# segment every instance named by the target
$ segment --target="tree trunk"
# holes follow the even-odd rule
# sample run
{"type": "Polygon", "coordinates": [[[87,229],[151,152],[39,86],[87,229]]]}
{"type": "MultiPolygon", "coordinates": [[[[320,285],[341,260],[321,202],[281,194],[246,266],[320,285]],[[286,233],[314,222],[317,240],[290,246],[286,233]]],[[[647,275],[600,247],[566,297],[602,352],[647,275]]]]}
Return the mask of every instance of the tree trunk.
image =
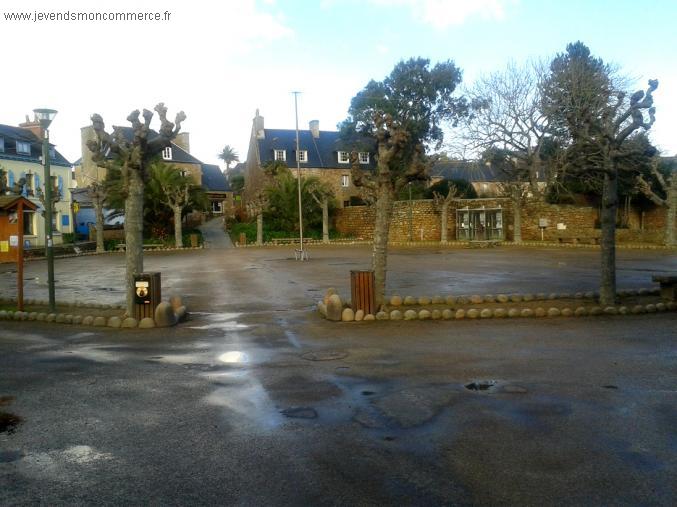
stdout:
{"type": "Polygon", "coordinates": [[[677,211],[677,174],[673,173],[667,191],[666,201],[668,206],[666,209],[666,229],[665,242],[667,246],[675,246],[676,242],[675,237],[676,215],[677,211]]]}
{"type": "Polygon", "coordinates": [[[95,212],[96,234],[96,252],[101,253],[105,251],[104,240],[104,227],[103,204],[102,200],[100,196],[96,195],[93,199],[94,208],[95,212]]]}
{"type": "Polygon", "coordinates": [[[376,308],[379,308],[384,303],[387,266],[387,252],[389,233],[389,228],[393,202],[393,198],[392,193],[388,185],[380,183],[377,190],[376,211],[374,235],[372,265],[375,275],[375,298],[376,308]]]}
{"type": "Polygon", "coordinates": [[[617,173],[614,171],[609,171],[604,174],[601,216],[601,273],[600,302],[604,305],[614,305],[616,300],[615,244],[617,211],[618,207],[618,192],[617,173]]]}
{"type": "Polygon", "coordinates": [[[174,218],[175,240],[175,244],[177,248],[183,248],[182,233],[182,208],[179,206],[173,206],[174,218]]]}
{"type": "Polygon", "coordinates": [[[516,195],[513,195],[513,242],[518,243],[522,243],[521,224],[521,220],[522,208],[520,196],[516,195]]]}
{"type": "Polygon", "coordinates": [[[448,209],[450,204],[447,200],[442,204],[441,213],[441,244],[448,244],[448,209]]]}
{"type": "Polygon", "coordinates": [[[259,246],[263,244],[263,217],[262,213],[258,213],[257,216],[257,245],[260,245],[259,246]]]}
{"type": "Polygon", "coordinates": [[[134,312],[134,276],[143,272],[143,205],[144,183],[138,170],[131,169],[129,172],[128,194],[125,200],[125,224],[126,262],[126,276],[127,292],[126,303],[128,316],[133,316],[134,312]]]}
{"type": "Polygon", "coordinates": [[[329,243],[329,221],[328,202],[328,198],[324,197],[322,201],[322,209],[323,231],[323,243],[329,243]]]}

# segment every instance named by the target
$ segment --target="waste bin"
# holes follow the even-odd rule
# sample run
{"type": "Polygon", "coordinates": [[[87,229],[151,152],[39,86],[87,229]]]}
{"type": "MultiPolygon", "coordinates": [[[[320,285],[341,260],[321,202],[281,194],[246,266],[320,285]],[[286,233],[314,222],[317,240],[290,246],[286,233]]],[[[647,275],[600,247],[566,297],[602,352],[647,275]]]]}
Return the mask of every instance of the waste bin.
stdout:
{"type": "Polygon", "coordinates": [[[161,301],[161,272],[148,272],[135,275],[134,282],[135,286],[134,303],[134,318],[140,320],[146,317],[154,318],[154,311],[161,301]]]}
{"type": "Polygon", "coordinates": [[[196,234],[190,234],[190,243],[192,248],[196,248],[198,245],[198,235],[196,234]]]}
{"type": "Polygon", "coordinates": [[[239,245],[243,246],[247,244],[247,240],[246,235],[245,233],[240,233],[239,238],[239,245]]]}
{"type": "Polygon", "coordinates": [[[351,298],[352,308],[354,311],[363,310],[365,314],[375,314],[376,310],[375,297],[375,286],[374,271],[370,270],[351,270],[351,298]]]}

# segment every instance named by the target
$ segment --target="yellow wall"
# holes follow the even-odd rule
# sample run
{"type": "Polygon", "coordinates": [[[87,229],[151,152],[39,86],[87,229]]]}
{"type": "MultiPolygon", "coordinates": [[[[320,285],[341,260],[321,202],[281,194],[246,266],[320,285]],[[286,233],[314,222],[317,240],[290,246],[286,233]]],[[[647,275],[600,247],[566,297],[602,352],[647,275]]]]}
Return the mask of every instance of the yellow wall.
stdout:
{"type": "MultiPolygon", "coordinates": [[[[71,167],[66,167],[51,165],[50,172],[52,176],[61,176],[63,180],[63,195],[60,201],[55,204],[55,210],[57,214],[57,224],[58,232],[53,233],[54,243],[57,244],[62,243],[61,233],[71,233],[74,229],[71,210],[71,200],[70,187],[72,186],[71,167]],[[61,225],[63,221],[61,217],[67,213],[69,217],[69,225],[65,227],[61,225]]],[[[13,172],[14,176],[14,183],[18,182],[23,172],[27,173],[38,174],[40,179],[40,185],[44,192],[45,179],[43,166],[37,163],[1,159],[0,164],[5,170],[13,172]]],[[[32,246],[44,246],[45,243],[44,238],[45,233],[44,220],[40,213],[36,212],[33,217],[33,230],[35,234],[31,235],[26,235],[25,239],[30,241],[32,246]]],[[[36,204],[41,205],[39,199],[35,196],[27,198],[36,204]]]]}

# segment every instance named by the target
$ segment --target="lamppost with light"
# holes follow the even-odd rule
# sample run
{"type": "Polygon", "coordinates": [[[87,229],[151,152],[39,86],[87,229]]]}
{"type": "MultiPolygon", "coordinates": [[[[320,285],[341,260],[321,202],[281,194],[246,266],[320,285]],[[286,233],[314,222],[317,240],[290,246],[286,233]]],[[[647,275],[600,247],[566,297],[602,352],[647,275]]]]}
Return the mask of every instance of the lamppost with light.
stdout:
{"type": "Polygon", "coordinates": [[[53,234],[53,225],[52,218],[53,214],[52,185],[50,166],[49,127],[57,112],[56,110],[48,109],[34,109],[35,116],[39,123],[42,131],[42,156],[44,168],[45,186],[45,241],[48,276],[49,307],[51,312],[55,312],[54,260],[52,232],[53,234]]]}

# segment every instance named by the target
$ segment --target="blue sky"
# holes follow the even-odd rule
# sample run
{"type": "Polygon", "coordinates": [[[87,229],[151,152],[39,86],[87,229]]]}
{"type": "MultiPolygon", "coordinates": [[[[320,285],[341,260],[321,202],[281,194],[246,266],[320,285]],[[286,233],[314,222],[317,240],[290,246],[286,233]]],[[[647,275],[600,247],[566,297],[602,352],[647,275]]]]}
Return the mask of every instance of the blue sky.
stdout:
{"type": "Polygon", "coordinates": [[[0,41],[4,48],[13,48],[15,67],[4,65],[0,123],[17,124],[36,107],[52,107],[60,111],[52,127],[52,139],[72,161],[80,156],[79,130],[94,112],[100,112],[108,124],[125,124],[125,116],[134,108],[151,108],[161,100],[169,106],[171,115],[181,108],[189,115],[184,128],[191,133],[191,150],[201,161],[217,163],[216,152],[229,143],[245,158],[252,117],[258,107],[269,128],[294,128],[293,89],[302,91],[299,102],[299,121],[302,128],[312,119],[318,119],[322,129],[331,129],[345,116],[351,97],[371,79],[381,80],[399,60],[420,55],[435,61],[451,59],[462,69],[466,86],[479,75],[502,69],[510,60],[519,63],[531,58],[549,58],[565,49],[566,43],[582,39],[596,55],[617,64],[643,88],[648,78],[658,77],[661,85],[655,94],[657,120],[651,137],[667,154],[677,154],[677,69],[675,65],[677,2],[665,0],[639,2],[621,1],[441,0],[323,0],[319,1],[281,0],[224,2],[157,0],[143,1],[143,11],[171,12],[170,20],[153,23],[129,22],[8,22],[4,12],[138,11],[140,2],[121,0],[108,4],[83,0],[25,0],[17,2],[0,5],[0,41]],[[49,86],[45,86],[38,68],[38,56],[43,48],[49,50],[49,86]]]}

